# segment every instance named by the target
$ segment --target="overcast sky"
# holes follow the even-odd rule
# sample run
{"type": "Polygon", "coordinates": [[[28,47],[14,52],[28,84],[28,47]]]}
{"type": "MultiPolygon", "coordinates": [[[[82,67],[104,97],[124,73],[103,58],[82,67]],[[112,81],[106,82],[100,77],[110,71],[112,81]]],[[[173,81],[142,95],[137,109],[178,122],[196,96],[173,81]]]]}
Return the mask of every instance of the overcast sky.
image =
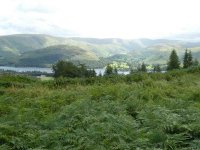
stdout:
{"type": "Polygon", "coordinates": [[[27,33],[48,34],[60,36],[76,36],[91,37],[106,38],[110,37],[129,38],[140,38],[144,37],[149,38],[156,38],[169,36],[184,33],[195,33],[200,31],[200,0],[0,0],[0,35],[23,33],[27,33]]]}

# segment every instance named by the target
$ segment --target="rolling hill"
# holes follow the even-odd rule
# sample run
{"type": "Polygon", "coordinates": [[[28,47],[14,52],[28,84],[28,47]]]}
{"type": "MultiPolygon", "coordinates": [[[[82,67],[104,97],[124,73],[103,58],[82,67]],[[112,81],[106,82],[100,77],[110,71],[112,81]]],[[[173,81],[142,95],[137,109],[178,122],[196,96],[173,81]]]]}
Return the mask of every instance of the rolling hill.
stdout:
{"type": "Polygon", "coordinates": [[[6,65],[29,66],[48,66],[60,59],[63,59],[75,62],[86,63],[88,66],[97,67],[101,66],[113,61],[123,61],[131,63],[139,63],[143,61],[146,63],[160,63],[165,64],[168,58],[169,54],[172,49],[176,49],[181,59],[185,49],[188,48],[191,50],[196,58],[200,59],[200,42],[198,41],[192,42],[181,40],[158,39],[154,40],[150,39],[140,39],[130,40],[111,38],[107,39],[87,38],[74,37],[72,38],[66,38],[56,37],[48,35],[34,34],[20,34],[14,35],[0,36],[0,65],[6,65]]]}
{"type": "Polygon", "coordinates": [[[93,60],[98,61],[98,58],[95,53],[92,52],[88,50],[82,49],[78,47],[66,45],[54,45],[56,46],[51,46],[44,48],[32,51],[30,51],[23,53],[22,54],[18,62],[18,65],[31,66],[40,66],[40,64],[45,64],[46,66],[50,66],[59,60],[63,60],[74,61],[79,60],[80,62],[86,60],[93,60]]]}

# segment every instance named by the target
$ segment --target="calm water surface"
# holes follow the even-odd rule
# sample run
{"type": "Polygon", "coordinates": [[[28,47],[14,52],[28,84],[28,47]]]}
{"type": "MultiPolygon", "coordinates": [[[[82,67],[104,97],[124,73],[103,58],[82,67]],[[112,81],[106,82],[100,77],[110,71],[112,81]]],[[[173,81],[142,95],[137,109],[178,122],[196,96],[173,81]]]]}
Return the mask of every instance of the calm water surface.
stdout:
{"type": "MultiPolygon", "coordinates": [[[[37,71],[41,72],[52,73],[52,69],[50,68],[33,67],[14,67],[4,66],[0,66],[0,70],[6,70],[20,72],[30,72],[37,71]]],[[[95,69],[95,71],[97,74],[97,75],[101,74],[103,75],[105,71],[105,69],[103,68],[98,68],[100,69],[95,69]]],[[[119,74],[129,74],[129,71],[118,71],[119,74]]]]}

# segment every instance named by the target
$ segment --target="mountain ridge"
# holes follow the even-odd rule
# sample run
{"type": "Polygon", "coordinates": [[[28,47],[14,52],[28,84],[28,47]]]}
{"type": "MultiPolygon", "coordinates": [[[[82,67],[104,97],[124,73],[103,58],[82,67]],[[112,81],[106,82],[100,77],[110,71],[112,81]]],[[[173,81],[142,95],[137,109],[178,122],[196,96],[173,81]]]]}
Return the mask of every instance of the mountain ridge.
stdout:
{"type": "Polygon", "coordinates": [[[44,62],[41,62],[41,66],[48,66],[53,63],[60,59],[84,62],[88,60],[88,64],[95,61],[105,61],[105,59],[110,62],[115,61],[124,61],[137,60],[138,63],[143,61],[146,63],[162,63],[162,64],[166,63],[169,54],[172,49],[176,49],[181,58],[183,54],[185,49],[188,48],[194,52],[194,57],[200,59],[200,42],[190,42],[178,40],[162,39],[150,39],[146,38],[136,39],[105,38],[91,38],[73,37],[69,38],[59,37],[43,34],[16,34],[12,35],[8,35],[0,36],[0,65],[12,65],[29,66],[32,62],[34,66],[34,59],[38,60],[44,57],[44,62]],[[75,57],[77,51],[80,51],[78,57],[75,57]],[[122,55],[119,57],[111,57],[117,55],[122,55]],[[29,64],[27,62],[30,60],[29,64]]]}

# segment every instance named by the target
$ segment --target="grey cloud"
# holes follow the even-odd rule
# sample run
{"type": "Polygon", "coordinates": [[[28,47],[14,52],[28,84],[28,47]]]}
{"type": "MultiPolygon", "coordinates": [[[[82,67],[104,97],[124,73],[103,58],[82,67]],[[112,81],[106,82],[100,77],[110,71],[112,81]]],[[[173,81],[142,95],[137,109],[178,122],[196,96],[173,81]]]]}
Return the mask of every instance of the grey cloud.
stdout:
{"type": "Polygon", "coordinates": [[[4,33],[8,34],[17,33],[21,33],[38,34],[48,34],[58,36],[68,37],[81,36],[78,33],[67,29],[65,29],[55,25],[41,22],[40,21],[36,21],[31,23],[27,21],[28,22],[18,22],[16,21],[15,23],[8,21],[1,24],[0,25],[0,30],[4,31],[4,33]]]}

